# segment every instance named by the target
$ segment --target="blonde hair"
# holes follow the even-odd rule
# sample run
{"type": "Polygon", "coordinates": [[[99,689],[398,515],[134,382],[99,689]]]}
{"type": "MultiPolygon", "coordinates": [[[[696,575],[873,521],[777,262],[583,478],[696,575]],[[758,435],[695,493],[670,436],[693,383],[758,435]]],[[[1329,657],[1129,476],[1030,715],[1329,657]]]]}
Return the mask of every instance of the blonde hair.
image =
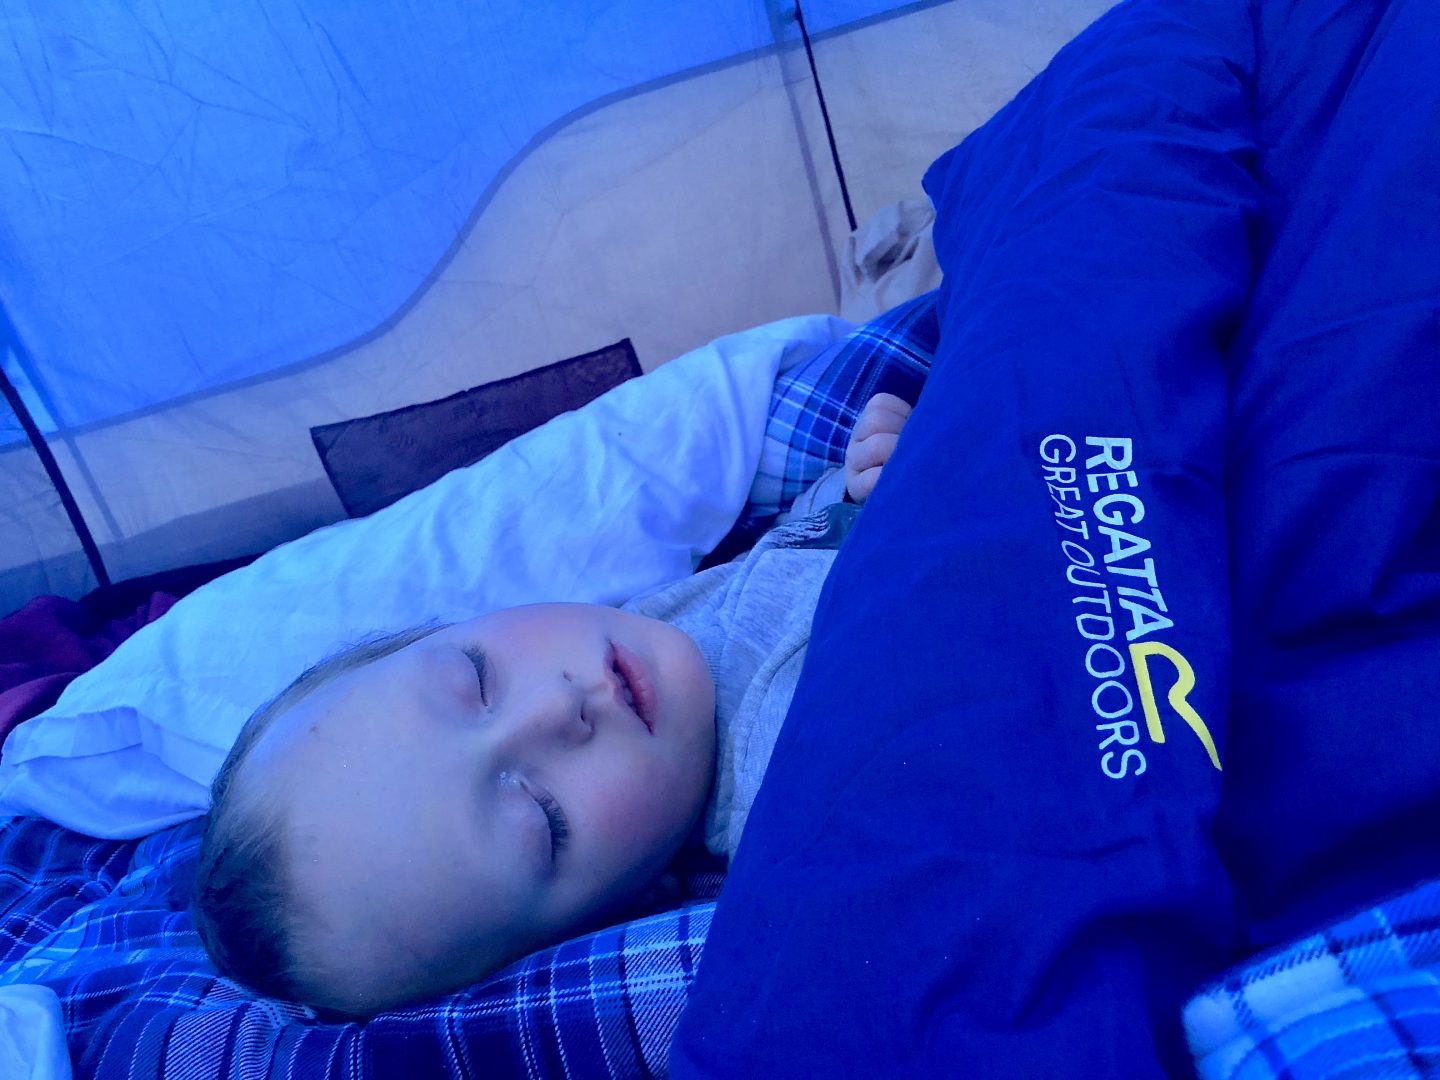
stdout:
{"type": "Polygon", "coordinates": [[[246,794],[246,785],[234,782],[248,756],[275,719],[323,685],[348,672],[393,654],[448,625],[432,624],[367,639],[343,649],[311,667],[248,719],[211,785],[211,807],[205,816],[191,912],[206,952],[220,973],[266,996],[302,1002],[314,975],[298,961],[294,943],[305,927],[284,868],[288,865],[288,840],[283,821],[273,808],[246,794]]]}

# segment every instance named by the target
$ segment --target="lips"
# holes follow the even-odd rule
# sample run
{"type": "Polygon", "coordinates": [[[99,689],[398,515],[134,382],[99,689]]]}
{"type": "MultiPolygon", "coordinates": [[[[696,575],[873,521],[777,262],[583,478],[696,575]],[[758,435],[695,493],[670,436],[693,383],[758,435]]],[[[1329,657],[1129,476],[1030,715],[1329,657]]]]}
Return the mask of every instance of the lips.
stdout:
{"type": "Polygon", "coordinates": [[[648,672],[637,655],[618,643],[613,643],[614,668],[622,680],[622,692],[633,705],[636,714],[653,735],[656,699],[656,688],[648,672]]]}

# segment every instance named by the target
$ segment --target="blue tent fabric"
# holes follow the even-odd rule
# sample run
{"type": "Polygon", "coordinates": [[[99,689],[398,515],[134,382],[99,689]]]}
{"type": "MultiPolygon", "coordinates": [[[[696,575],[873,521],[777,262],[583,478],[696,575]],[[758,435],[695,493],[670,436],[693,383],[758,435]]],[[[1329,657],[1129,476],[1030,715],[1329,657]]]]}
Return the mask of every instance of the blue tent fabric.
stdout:
{"type": "MultiPolygon", "coordinates": [[[[14,55],[0,66],[0,188],[5,228],[0,233],[0,345],[12,334],[23,348],[1,358],[46,430],[74,429],[258,377],[350,345],[384,325],[409,303],[515,163],[552,130],[598,105],[704,68],[742,60],[796,32],[759,2],[699,5],[681,17],[663,0],[537,8],[521,0],[357,6],[306,0],[211,7],[160,0],[97,7],[81,0],[60,0],[24,10],[0,7],[0,30],[14,55]]],[[[888,13],[894,0],[831,0],[806,11],[817,35],[888,13]]],[[[19,435],[0,424],[0,440],[19,435]]]]}
{"type": "Polygon", "coordinates": [[[672,1076],[1189,1075],[1179,1009],[1201,982],[1251,950],[1429,875],[1440,862],[1434,703],[1440,696],[1440,337],[1440,127],[1440,16],[1415,0],[1356,5],[1330,0],[1130,0],[1093,25],[1012,103],[927,173],[942,269],[940,342],[930,377],[884,479],[839,556],[818,606],[804,674],[714,919],[706,955],[672,1051],[672,1076]]]}
{"type": "MultiPolygon", "coordinates": [[[[306,430],[446,396],[629,336],[647,369],[725,333],[831,305],[843,219],[835,185],[845,185],[839,157],[826,161],[818,75],[807,79],[799,9],[770,0],[733,0],[678,9],[659,0],[539,6],[518,0],[429,0],[392,6],[282,0],[198,7],[187,0],[0,2],[0,378],[16,403],[0,410],[0,612],[45,593],[77,598],[97,584],[263,551],[339,519],[344,511],[314,458],[306,430]],[[27,447],[52,448],[57,466],[39,469],[27,447]]],[[[888,174],[855,187],[862,206],[908,194],[941,134],[870,122],[905,85],[952,79],[947,64],[891,80],[886,59],[918,35],[994,33],[984,12],[942,0],[818,0],[805,6],[804,27],[841,87],[829,109],[851,161],[884,154],[888,174]]],[[[1004,55],[961,84],[978,105],[957,114],[968,131],[994,92],[1104,0],[1064,0],[1061,13],[998,21],[1004,55]]]]}

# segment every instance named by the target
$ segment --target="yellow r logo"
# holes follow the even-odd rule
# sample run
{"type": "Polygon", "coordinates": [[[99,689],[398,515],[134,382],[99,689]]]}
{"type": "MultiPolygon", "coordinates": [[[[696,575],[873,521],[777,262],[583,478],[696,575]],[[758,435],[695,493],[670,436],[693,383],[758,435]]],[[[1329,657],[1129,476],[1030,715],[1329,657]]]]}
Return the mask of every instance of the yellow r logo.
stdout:
{"type": "Polygon", "coordinates": [[[1165,743],[1165,736],[1161,723],[1148,667],[1148,658],[1153,655],[1162,655],[1176,667],[1178,678],[1167,694],[1167,700],[1171,708],[1182,717],[1204,746],[1214,767],[1222,770],[1214,742],[1205,723],[1186,698],[1197,683],[1190,663],[1176,650],[1161,642],[1143,642],[1129,646],[1149,735],[1155,743],[1165,743]]]}

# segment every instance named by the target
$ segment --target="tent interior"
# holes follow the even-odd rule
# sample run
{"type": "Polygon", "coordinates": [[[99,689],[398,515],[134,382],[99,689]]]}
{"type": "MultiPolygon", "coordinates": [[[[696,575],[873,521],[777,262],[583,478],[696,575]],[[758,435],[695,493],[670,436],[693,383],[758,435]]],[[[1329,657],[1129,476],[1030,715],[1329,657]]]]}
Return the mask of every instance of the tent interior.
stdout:
{"type": "Polygon", "coordinates": [[[311,440],[310,429],[444,397],[629,339],[645,371],[721,335],[787,316],[840,310],[843,248],[854,226],[899,199],[920,200],[923,167],[994,112],[1106,5],[1092,0],[894,4],[878,0],[830,0],[804,6],[809,53],[793,6],[772,2],[672,5],[638,2],[606,5],[601,18],[587,5],[436,4],[421,8],[237,5],[206,12],[166,3],[94,11],[79,3],[6,13],[2,24],[19,62],[3,67],[6,223],[0,337],[12,408],[1,415],[0,609],[13,610],[38,593],[77,597],[96,585],[259,552],[345,516],[311,440]],[[55,464],[47,470],[12,405],[27,411],[55,464]]]}
{"type": "MultiPolygon", "coordinates": [[[[696,2],[0,0],[0,1077],[225,1080],[241,1077],[1179,1076],[1218,1079],[1433,1075],[1440,1057],[1440,741],[1440,364],[1440,8],[1421,0],[700,0],[696,2]],[[537,767],[542,749],[672,746],[664,698],[710,739],[682,823],[627,865],[625,908],[596,903],[488,967],[437,929],[428,871],[501,866],[516,835],[548,884],[599,880],[558,857],[605,830],[551,811],[534,778],[602,779],[613,795],[664,802],[650,773],[537,767]],[[548,601],[649,620],[692,646],[684,694],[606,633],[585,640],[606,733],[579,701],[572,665],[505,682],[542,634],[451,647],[446,677],[382,680],[460,626],[548,601]],[[303,875],[324,859],[351,872],[348,960],[408,951],[435,983],[354,1014],[304,1003],[283,950],[303,875]],[[197,897],[244,889],[204,860],[228,842],[211,809],[240,774],[240,804],[266,807],[272,871],[236,924],[251,971],[220,961],[197,897]],[[895,395],[881,484],[857,499],[843,471],[868,405],[895,395]],[[392,800],[393,825],[364,796],[431,779],[396,762],[431,763],[459,792],[392,800]],[[395,740],[344,730],[328,757],[292,749],[351,709],[395,740]],[[404,726],[448,690],[447,728],[404,726]],[[500,733],[553,740],[501,755],[500,733]]],[[[468,918],[498,893],[477,886],[448,908],[468,918]]]]}

